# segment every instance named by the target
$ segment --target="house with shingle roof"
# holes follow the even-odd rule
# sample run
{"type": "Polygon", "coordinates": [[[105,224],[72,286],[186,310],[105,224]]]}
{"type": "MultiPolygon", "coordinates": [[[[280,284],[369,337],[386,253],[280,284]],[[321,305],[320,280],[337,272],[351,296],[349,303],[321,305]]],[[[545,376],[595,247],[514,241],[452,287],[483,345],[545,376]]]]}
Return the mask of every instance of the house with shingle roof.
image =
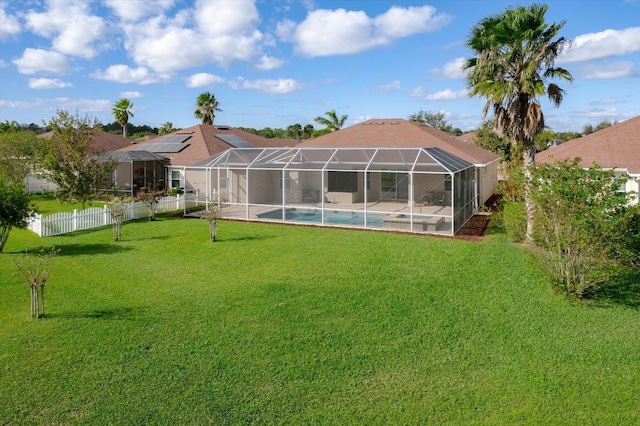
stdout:
{"type": "Polygon", "coordinates": [[[584,168],[590,168],[594,163],[605,169],[612,170],[618,175],[627,174],[629,178],[624,188],[627,192],[634,193],[633,204],[640,204],[640,116],[638,116],[582,137],[568,141],[562,144],[550,148],[536,155],[536,163],[540,164],[580,158],[579,165],[584,168]]]}
{"type": "Polygon", "coordinates": [[[377,119],[371,120],[284,148],[236,147],[186,167],[187,176],[197,175],[200,200],[206,203],[214,202],[221,206],[221,217],[245,220],[285,222],[326,226],[337,226],[383,230],[454,235],[496,190],[499,155],[459,140],[454,136],[429,126],[400,119],[377,119]]]}
{"type": "Polygon", "coordinates": [[[297,141],[293,139],[265,138],[239,129],[224,125],[205,125],[202,124],[179,130],[122,148],[123,151],[146,151],[161,155],[169,159],[167,167],[167,189],[199,190],[201,177],[196,173],[186,174],[186,167],[232,148],[246,148],[283,147],[296,145],[297,141]]]}

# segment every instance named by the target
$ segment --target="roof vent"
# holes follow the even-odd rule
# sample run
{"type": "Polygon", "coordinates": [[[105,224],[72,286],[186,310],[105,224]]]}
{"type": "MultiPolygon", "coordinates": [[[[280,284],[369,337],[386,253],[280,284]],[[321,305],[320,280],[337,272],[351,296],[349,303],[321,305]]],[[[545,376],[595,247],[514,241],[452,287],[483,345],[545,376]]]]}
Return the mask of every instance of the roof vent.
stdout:
{"type": "Polygon", "coordinates": [[[227,126],[216,126],[217,129],[222,130],[229,130],[229,127],[227,126]]]}
{"type": "Polygon", "coordinates": [[[373,123],[369,122],[365,122],[362,124],[366,125],[370,125],[373,123]]]}
{"type": "Polygon", "coordinates": [[[380,121],[375,124],[379,125],[383,125],[384,123],[384,121],[380,121]]]}
{"type": "Polygon", "coordinates": [[[399,124],[399,121],[391,121],[390,124],[394,124],[395,125],[399,124]]]}

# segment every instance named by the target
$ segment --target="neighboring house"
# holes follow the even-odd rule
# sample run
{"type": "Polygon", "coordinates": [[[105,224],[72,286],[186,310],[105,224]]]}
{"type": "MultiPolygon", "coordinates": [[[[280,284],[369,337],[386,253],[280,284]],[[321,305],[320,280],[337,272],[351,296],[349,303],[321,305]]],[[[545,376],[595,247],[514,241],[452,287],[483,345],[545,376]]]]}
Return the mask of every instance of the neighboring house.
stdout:
{"type": "Polygon", "coordinates": [[[186,175],[197,174],[204,177],[200,193],[209,201],[223,202],[222,217],[239,219],[302,223],[454,235],[496,190],[498,155],[460,141],[453,136],[433,128],[400,119],[381,119],[366,122],[306,141],[289,148],[235,148],[189,166],[186,175]]]}
{"type": "Polygon", "coordinates": [[[122,151],[147,151],[161,155],[169,159],[169,163],[166,167],[166,186],[167,190],[178,189],[190,191],[199,191],[204,189],[204,176],[197,172],[186,174],[186,166],[205,159],[232,148],[253,148],[294,146],[298,142],[294,139],[266,138],[228,126],[215,125],[198,125],[183,129],[123,148],[122,151]]]}
{"type": "Polygon", "coordinates": [[[473,131],[472,132],[468,132],[456,137],[459,140],[466,143],[474,145],[476,144],[476,133],[477,132],[473,131]]]}
{"type": "MultiPolygon", "coordinates": [[[[88,150],[90,154],[94,155],[99,153],[101,154],[106,152],[113,151],[132,146],[134,142],[121,136],[112,134],[107,132],[99,131],[95,135],[90,144],[88,150]]],[[[25,180],[25,185],[27,192],[32,193],[55,191],[57,189],[57,185],[46,178],[46,173],[41,173],[28,176],[25,180]]],[[[48,132],[38,135],[38,138],[49,139],[53,139],[53,132],[48,132]]]]}
{"type": "Polygon", "coordinates": [[[580,158],[580,166],[584,168],[590,168],[594,163],[605,169],[614,171],[616,175],[627,174],[629,178],[622,189],[633,194],[632,204],[640,204],[640,116],[639,116],[582,137],[571,140],[536,154],[536,163],[551,163],[569,159],[580,158]]]}

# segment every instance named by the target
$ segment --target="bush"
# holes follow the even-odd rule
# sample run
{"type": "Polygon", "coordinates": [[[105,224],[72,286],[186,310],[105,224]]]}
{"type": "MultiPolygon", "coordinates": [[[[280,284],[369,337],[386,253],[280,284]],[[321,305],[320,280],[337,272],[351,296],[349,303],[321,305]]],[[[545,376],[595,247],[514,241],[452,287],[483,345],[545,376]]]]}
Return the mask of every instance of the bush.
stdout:
{"type": "Polygon", "coordinates": [[[526,219],[525,202],[506,202],[504,205],[502,215],[502,222],[508,239],[513,242],[521,242],[525,240],[527,223],[526,219]]]}
{"type": "Polygon", "coordinates": [[[579,159],[553,164],[545,164],[532,167],[532,188],[531,195],[534,206],[534,241],[537,248],[534,253],[556,287],[566,295],[581,297],[619,271],[621,267],[632,264],[638,252],[638,244],[632,233],[638,234],[638,217],[627,207],[628,195],[617,190],[627,177],[615,177],[612,171],[606,171],[595,165],[586,170],[579,167],[579,159]]]}

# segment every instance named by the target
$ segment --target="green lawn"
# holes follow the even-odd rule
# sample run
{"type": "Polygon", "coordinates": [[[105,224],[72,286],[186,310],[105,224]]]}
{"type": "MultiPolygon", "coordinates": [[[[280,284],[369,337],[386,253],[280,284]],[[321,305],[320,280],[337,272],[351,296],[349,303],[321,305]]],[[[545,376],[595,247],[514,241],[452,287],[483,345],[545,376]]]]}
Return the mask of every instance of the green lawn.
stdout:
{"type": "Polygon", "coordinates": [[[161,217],[157,222],[135,221],[123,225],[123,242],[112,242],[110,228],[42,239],[25,230],[14,230],[0,259],[0,424],[337,424],[640,424],[640,307],[637,280],[626,277],[624,290],[603,292],[595,303],[580,303],[556,295],[523,250],[508,244],[499,233],[477,243],[441,238],[356,231],[231,222],[220,222],[219,242],[209,243],[206,220],[161,217]],[[52,262],[52,277],[46,289],[47,319],[30,320],[29,291],[16,274],[13,259],[22,253],[54,246],[62,251],[52,262]]]}

